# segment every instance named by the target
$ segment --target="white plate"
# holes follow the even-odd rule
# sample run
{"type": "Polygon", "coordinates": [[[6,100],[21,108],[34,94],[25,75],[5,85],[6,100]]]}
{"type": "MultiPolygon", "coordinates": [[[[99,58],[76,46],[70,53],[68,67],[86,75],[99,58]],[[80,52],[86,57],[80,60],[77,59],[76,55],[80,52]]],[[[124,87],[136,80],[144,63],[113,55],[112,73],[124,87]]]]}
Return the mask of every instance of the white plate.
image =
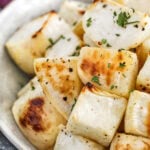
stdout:
{"type": "Polygon", "coordinates": [[[20,150],[34,150],[35,148],[27,141],[19,130],[17,126],[14,121],[11,111],[11,109],[13,102],[16,98],[16,94],[19,89],[20,89],[22,84],[26,84],[24,83],[27,82],[27,77],[19,70],[8,56],[6,50],[4,49],[4,45],[7,40],[10,36],[10,35],[16,31],[16,29],[26,22],[44,13],[54,9],[58,9],[58,8],[63,0],[16,0],[10,4],[7,8],[0,13],[0,67],[0,129],[7,138],[20,150]]]}

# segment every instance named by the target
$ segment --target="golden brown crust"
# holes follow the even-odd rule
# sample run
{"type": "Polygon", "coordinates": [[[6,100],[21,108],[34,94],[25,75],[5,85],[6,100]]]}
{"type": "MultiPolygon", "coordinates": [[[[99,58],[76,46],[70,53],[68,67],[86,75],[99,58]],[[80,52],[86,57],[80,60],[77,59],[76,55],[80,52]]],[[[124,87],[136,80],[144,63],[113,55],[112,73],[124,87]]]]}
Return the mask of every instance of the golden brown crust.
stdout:
{"type": "Polygon", "coordinates": [[[110,63],[106,61],[108,60],[112,57],[110,53],[107,53],[101,54],[97,51],[94,51],[92,55],[92,56],[84,58],[80,66],[82,70],[88,74],[92,75],[93,76],[103,75],[107,77],[106,78],[107,85],[110,85],[114,76],[115,73],[119,71],[120,72],[124,72],[126,70],[126,66],[124,67],[119,67],[119,64],[122,63],[126,63],[125,59],[122,53],[123,52],[118,52],[118,54],[113,57],[111,63],[110,67],[109,68],[107,64],[110,63]]]}
{"type": "MultiPolygon", "coordinates": [[[[45,70],[45,75],[47,78],[48,79],[47,84],[50,83],[51,83],[51,84],[55,91],[57,91],[62,94],[68,96],[67,98],[63,98],[63,100],[67,103],[69,103],[68,99],[70,98],[68,97],[73,97],[74,94],[73,93],[75,87],[74,86],[75,80],[73,80],[71,79],[69,74],[74,72],[73,68],[68,68],[67,73],[68,71],[68,73],[64,75],[62,72],[66,70],[66,65],[64,64],[68,62],[66,61],[65,61],[62,59],[61,58],[62,63],[58,63],[44,62],[38,65],[36,65],[36,71],[39,72],[42,70],[45,70]],[[51,71],[52,73],[54,69],[55,71],[55,68],[57,73],[56,77],[57,76],[59,75],[58,80],[57,80],[52,76],[51,71]],[[57,81],[60,80],[61,82],[61,83],[57,81]]],[[[41,76],[40,79],[40,81],[42,81],[44,76],[41,76]]],[[[68,61],[70,61],[69,58],[68,61]]]]}
{"type": "Polygon", "coordinates": [[[50,123],[48,126],[44,126],[43,120],[42,117],[43,113],[44,115],[43,107],[44,103],[44,99],[41,97],[37,97],[29,101],[27,108],[28,109],[24,109],[26,110],[24,111],[19,119],[19,121],[22,127],[27,128],[29,126],[36,132],[44,131],[50,127],[50,123]]]}
{"type": "Polygon", "coordinates": [[[149,150],[150,148],[150,144],[149,139],[148,139],[141,137],[129,135],[123,134],[117,134],[113,141],[110,149],[113,150],[137,150],[135,149],[142,150],[149,150]]]}

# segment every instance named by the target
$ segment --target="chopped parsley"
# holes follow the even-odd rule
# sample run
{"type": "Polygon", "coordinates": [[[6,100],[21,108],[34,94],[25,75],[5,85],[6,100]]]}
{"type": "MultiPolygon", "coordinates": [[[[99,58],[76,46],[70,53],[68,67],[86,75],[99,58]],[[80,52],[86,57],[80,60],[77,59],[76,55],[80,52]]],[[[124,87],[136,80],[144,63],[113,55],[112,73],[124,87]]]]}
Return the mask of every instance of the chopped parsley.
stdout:
{"type": "Polygon", "coordinates": [[[131,17],[129,13],[124,12],[120,12],[118,16],[117,23],[118,25],[122,27],[126,27],[127,22],[128,24],[128,19],[131,17]]]}
{"type": "Polygon", "coordinates": [[[111,85],[110,89],[113,90],[115,88],[117,88],[117,86],[113,85],[111,85]]]}
{"type": "Polygon", "coordinates": [[[117,14],[115,10],[113,13],[113,17],[117,16],[117,14]]]}
{"type": "Polygon", "coordinates": [[[90,47],[90,45],[88,44],[84,44],[84,46],[90,47]]]}
{"type": "Polygon", "coordinates": [[[112,67],[111,66],[111,63],[108,63],[108,68],[112,67]]]}
{"type": "Polygon", "coordinates": [[[52,46],[54,43],[54,42],[52,38],[49,38],[48,40],[52,46]]]}
{"type": "Polygon", "coordinates": [[[100,43],[101,44],[106,45],[106,47],[112,47],[107,41],[107,39],[102,39],[100,43]]]}
{"type": "Polygon", "coordinates": [[[35,90],[35,87],[33,82],[31,80],[30,86],[32,91],[35,90]]]}
{"type": "Polygon", "coordinates": [[[127,25],[132,24],[139,23],[139,21],[131,21],[133,22],[128,22],[127,25]]]}
{"type": "Polygon", "coordinates": [[[74,56],[79,56],[80,54],[81,45],[80,47],[79,44],[76,48],[76,51],[71,55],[74,56]]]}
{"type": "Polygon", "coordinates": [[[74,102],[72,106],[71,111],[72,111],[77,101],[76,97],[75,99],[74,97],[74,102]]]}
{"type": "Polygon", "coordinates": [[[106,44],[107,42],[107,40],[106,39],[102,39],[101,42],[102,44],[106,44]]]}
{"type": "Polygon", "coordinates": [[[120,62],[119,65],[119,67],[124,68],[126,65],[126,63],[124,62],[120,62]]]}
{"type": "Polygon", "coordinates": [[[133,12],[134,13],[135,13],[135,9],[133,8],[131,8],[133,12]]]}
{"type": "Polygon", "coordinates": [[[82,47],[78,45],[76,48],[76,50],[80,50],[81,48],[82,47]]]}
{"type": "Polygon", "coordinates": [[[108,6],[105,4],[101,7],[106,8],[108,6]]]}
{"type": "Polygon", "coordinates": [[[31,88],[32,91],[35,90],[35,87],[32,83],[31,88]]]}
{"type": "Polygon", "coordinates": [[[107,42],[106,47],[113,47],[108,43],[107,42]]]}
{"type": "Polygon", "coordinates": [[[92,18],[91,17],[86,20],[87,21],[86,24],[87,27],[90,27],[92,23],[92,18]]]}
{"type": "Polygon", "coordinates": [[[46,49],[48,49],[52,47],[59,41],[62,39],[64,39],[66,38],[62,35],[60,35],[55,41],[51,38],[48,39],[48,40],[50,44],[46,49]]]}
{"type": "Polygon", "coordinates": [[[121,35],[119,34],[114,34],[119,37],[121,35]]]}
{"type": "Polygon", "coordinates": [[[120,48],[118,51],[120,52],[126,49],[120,48]]]}
{"type": "Polygon", "coordinates": [[[93,76],[91,80],[93,82],[99,84],[97,85],[101,85],[99,81],[99,77],[97,76],[93,76]]]}
{"type": "Polygon", "coordinates": [[[126,78],[126,75],[124,74],[121,75],[125,78],[126,78]]]}
{"type": "Polygon", "coordinates": [[[73,25],[74,27],[77,23],[77,22],[78,21],[73,22],[72,26],[73,25]]]}
{"type": "Polygon", "coordinates": [[[125,12],[120,12],[116,21],[116,23],[120,26],[124,28],[126,28],[126,25],[138,23],[140,21],[134,21],[130,22],[128,21],[131,17],[131,15],[129,13],[125,12]]]}

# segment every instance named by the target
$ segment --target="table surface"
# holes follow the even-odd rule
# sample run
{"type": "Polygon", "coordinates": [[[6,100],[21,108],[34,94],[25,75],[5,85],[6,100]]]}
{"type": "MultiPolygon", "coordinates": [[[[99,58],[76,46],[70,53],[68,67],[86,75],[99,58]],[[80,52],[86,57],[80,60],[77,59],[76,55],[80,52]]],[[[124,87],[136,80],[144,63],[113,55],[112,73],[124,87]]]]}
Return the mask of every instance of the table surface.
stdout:
{"type": "Polygon", "coordinates": [[[5,138],[3,134],[0,132],[0,150],[18,150],[6,139],[8,138],[5,138]]]}

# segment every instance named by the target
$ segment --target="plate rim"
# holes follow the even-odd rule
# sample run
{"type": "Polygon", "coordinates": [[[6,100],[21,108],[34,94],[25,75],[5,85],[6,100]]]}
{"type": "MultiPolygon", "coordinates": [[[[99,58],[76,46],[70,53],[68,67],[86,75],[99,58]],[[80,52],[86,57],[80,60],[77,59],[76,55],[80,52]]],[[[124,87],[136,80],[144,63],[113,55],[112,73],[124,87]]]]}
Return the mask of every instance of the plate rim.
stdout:
{"type": "MultiPolygon", "coordinates": [[[[34,4],[38,3],[37,6],[40,7],[41,11],[33,14],[31,13],[30,15],[32,16],[27,16],[27,19],[23,20],[22,21],[17,23],[17,27],[14,27],[11,31],[7,31],[11,33],[7,34],[6,33],[4,30],[4,35],[0,35],[0,51],[5,51],[4,50],[5,41],[8,39],[8,35],[10,35],[16,31],[16,29],[25,23],[26,23],[32,19],[37,17],[51,10],[53,10],[53,8],[57,9],[57,7],[59,7],[63,1],[64,0],[55,0],[55,2],[50,0],[44,0],[44,3],[43,1],[41,6],[40,1],[42,0],[30,0],[30,4],[28,0],[14,0],[0,12],[0,25],[2,28],[2,23],[6,21],[12,14],[13,12],[13,15],[18,17],[19,19],[21,16],[21,14],[16,14],[18,13],[16,9],[15,12],[12,8],[22,7],[23,10],[21,11],[24,11],[24,15],[26,11],[29,11],[34,10],[28,5],[34,4]],[[49,10],[47,5],[47,4],[49,4],[49,10]],[[45,7],[45,11],[44,9],[45,7]]],[[[29,150],[33,150],[35,149],[33,145],[29,142],[26,142],[30,144],[28,145],[22,145],[20,144],[18,138],[16,142],[15,134],[13,137],[9,135],[10,130],[12,132],[9,126],[11,125],[9,124],[6,128],[5,125],[5,121],[4,124],[2,119],[0,119],[0,130],[5,137],[18,149],[20,150],[24,150],[28,149],[29,150]]],[[[4,94],[0,92],[3,100],[4,97],[5,99],[5,95],[4,94]]],[[[3,110],[3,104],[1,107],[0,115],[3,110]]],[[[19,132],[23,135],[19,128],[17,127],[18,129],[19,132]]],[[[15,67],[19,70],[17,71],[22,72],[16,66],[15,67]]],[[[9,113],[11,113],[11,109],[12,108],[7,109],[10,111],[9,113]]],[[[2,57],[1,54],[1,52],[0,53],[0,57],[2,57]]],[[[38,11],[38,10],[34,8],[37,12],[38,11]]],[[[10,18],[10,22],[12,21],[10,18]]],[[[11,119],[15,119],[13,118],[11,117],[11,119]]],[[[6,25],[9,26],[11,25],[6,25]]],[[[0,63],[2,62],[1,60],[0,63]]],[[[12,60],[11,61],[12,63],[12,60]]],[[[17,126],[17,123],[16,125],[17,126]]]]}

